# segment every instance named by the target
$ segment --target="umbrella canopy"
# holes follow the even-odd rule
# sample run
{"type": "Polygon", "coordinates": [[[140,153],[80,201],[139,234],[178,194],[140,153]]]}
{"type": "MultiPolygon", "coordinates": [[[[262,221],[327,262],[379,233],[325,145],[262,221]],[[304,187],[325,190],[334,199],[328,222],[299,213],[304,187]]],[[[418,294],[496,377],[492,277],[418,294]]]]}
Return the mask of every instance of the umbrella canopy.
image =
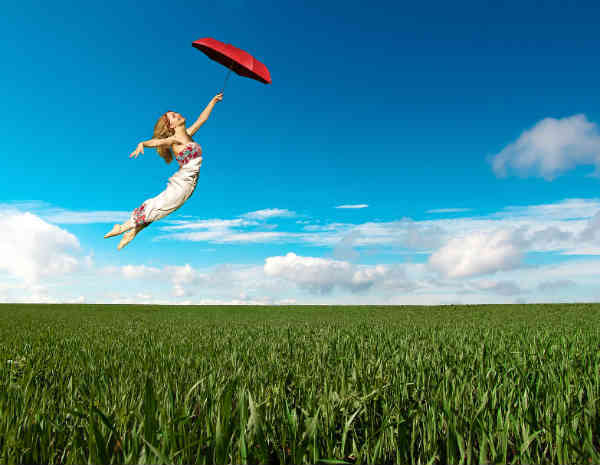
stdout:
{"type": "Polygon", "coordinates": [[[192,45],[207,55],[208,57],[232,70],[238,75],[254,79],[267,84],[271,83],[270,74],[266,66],[244,50],[238,48],[211,38],[203,38],[193,42],[192,45]]]}

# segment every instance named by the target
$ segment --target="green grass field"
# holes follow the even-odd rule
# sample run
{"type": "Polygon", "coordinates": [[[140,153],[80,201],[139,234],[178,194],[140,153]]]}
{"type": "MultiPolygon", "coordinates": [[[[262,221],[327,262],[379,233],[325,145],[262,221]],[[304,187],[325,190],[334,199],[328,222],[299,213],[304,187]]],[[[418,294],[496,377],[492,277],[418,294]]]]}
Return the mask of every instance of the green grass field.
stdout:
{"type": "Polygon", "coordinates": [[[22,305],[0,304],[0,463],[222,463],[600,463],[600,304],[584,304],[417,307],[175,307],[103,305],[22,305]]]}

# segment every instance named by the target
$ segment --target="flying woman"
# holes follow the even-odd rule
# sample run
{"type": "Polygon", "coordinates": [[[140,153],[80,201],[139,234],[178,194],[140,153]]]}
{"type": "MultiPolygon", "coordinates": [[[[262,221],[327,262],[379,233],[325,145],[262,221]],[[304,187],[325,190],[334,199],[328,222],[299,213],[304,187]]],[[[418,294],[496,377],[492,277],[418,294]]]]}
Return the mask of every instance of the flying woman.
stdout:
{"type": "Polygon", "coordinates": [[[173,152],[180,168],[174,175],[169,178],[166,189],[157,196],[147,200],[134,210],[129,220],[122,224],[115,224],[112,230],[103,237],[107,238],[125,233],[118,246],[119,250],[128,244],[143,229],[151,223],[164,217],[181,207],[194,191],[197,183],[199,171],[202,161],[202,150],[200,145],[193,141],[192,137],[201,126],[206,122],[216,103],[222,100],[224,94],[218,93],[210,102],[193,125],[186,129],[185,120],[181,114],[171,111],[167,112],[159,118],[154,128],[153,139],[139,143],[130,156],[136,158],[140,152],[144,154],[144,147],[156,147],[159,154],[168,164],[173,160],[173,152]]]}

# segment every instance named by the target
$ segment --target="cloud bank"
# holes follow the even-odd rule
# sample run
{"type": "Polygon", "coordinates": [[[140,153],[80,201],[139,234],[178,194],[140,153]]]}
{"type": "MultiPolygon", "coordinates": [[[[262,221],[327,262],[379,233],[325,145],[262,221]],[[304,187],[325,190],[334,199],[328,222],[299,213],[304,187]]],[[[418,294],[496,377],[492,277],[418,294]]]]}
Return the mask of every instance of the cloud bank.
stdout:
{"type": "Polygon", "coordinates": [[[593,255],[600,255],[600,201],[596,199],[568,199],[544,205],[510,206],[489,215],[417,221],[407,218],[388,222],[345,223],[295,220],[286,224],[287,231],[265,231],[262,221],[282,213],[282,209],[256,210],[264,213],[230,219],[194,220],[175,220],[160,228],[170,239],[185,234],[189,240],[235,244],[298,243],[298,247],[287,245],[284,253],[271,253],[253,265],[222,263],[200,269],[194,262],[157,267],[145,262],[94,267],[90,257],[83,257],[79,240],[72,233],[32,213],[0,208],[0,301],[203,304],[216,303],[380,304],[497,303],[523,301],[593,301],[600,298],[600,261],[593,255]],[[536,253],[560,255],[565,263],[535,264],[525,259],[536,253]],[[325,248],[322,252],[304,249],[306,245],[325,248]],[[369,264],[353,263],[362,257],[369,264]],[[368,253],[376,249],[376,260],[368,253]],[[575,254],[589,255],[580,259],[575,254]]]}

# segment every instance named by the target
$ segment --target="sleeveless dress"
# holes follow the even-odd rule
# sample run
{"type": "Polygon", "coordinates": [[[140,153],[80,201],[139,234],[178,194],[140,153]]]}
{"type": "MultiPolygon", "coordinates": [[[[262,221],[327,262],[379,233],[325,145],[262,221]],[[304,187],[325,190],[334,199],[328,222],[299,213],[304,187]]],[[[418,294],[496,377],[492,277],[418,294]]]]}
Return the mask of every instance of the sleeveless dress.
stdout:
{"type": "Polygon", "coordinates": [[[200,145],[192,141],[185,145],[183,150],[174,156],[180,166],[179,170],[171,176],[168,180],[166,189],[157,196],[147,200],[140,206],[133,211],[131,218],[136,227],[145,227],[152,222],[156,221],[164,217],[178,209],[191,196],[195,189],[197,182],[200,168],[202,161],[201,155],[202,151],[200,145]]]}

